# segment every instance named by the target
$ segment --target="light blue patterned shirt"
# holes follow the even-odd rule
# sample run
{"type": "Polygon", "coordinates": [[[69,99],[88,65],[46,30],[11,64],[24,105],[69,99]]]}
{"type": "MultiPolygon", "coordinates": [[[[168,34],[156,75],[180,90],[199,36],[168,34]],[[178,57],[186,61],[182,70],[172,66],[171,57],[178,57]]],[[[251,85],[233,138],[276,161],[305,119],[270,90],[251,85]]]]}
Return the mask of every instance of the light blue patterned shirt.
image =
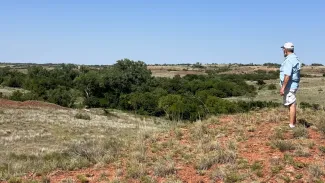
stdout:
{"type": "Polygon", "coordinates": [[[297,90],[299,87],[300,77],[301,63],[298,58],[293,52],[292,54],[288,55],[285,59],[281,66],[280,71],[280,81],[281,87],[284,80],[284,76],[286,75],[291,77],[290,78],[287,84],[286,89],[287,90],[297,90]]]}

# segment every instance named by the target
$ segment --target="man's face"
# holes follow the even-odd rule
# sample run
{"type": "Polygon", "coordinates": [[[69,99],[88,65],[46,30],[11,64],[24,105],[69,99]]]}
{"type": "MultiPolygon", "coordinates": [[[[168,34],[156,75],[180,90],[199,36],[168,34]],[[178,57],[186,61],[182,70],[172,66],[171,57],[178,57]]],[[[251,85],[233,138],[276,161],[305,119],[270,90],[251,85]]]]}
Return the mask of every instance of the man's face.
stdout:
{"type": "Polygon", "coordinates": [[[283,49],[284,57],[288,56],[287,55],[287,51],[284,47],[283,49]]]}

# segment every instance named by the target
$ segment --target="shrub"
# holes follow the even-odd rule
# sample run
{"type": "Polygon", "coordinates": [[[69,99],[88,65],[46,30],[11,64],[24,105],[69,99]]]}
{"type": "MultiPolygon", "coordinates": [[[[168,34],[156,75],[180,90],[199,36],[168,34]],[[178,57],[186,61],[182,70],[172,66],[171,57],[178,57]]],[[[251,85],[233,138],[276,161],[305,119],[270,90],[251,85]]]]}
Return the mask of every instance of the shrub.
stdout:
{"type": "Polygon", "coordinates": [[[91,118],[88,114],[82,113],[77,113],[75,116],[76,119],[90,120],[91,118]]]}
{"type": "Polygon", "coordinates": [[[263,80],[259,79],[258,81],[257,79],[257,85],[265,85],[266,84],[263,80]]]}
{"type": "Polygon", "coordinates": [[[89,180],[83,175],[77,175],[77,179],[82,183],[89,183],[89,180]]]}
{"type": "Polygon", "coordinates": [[[175,163],[174,162],[166,161],[158,161],[154,167],[154,174],[158,176],[165,177],[168,175],[173,174],[177,171],[176,170],[175,163]]]}
{"type": "Polygon", "coordinates": [[[305,126],[299,125],[297,127],[293,129],[293,136],[296,138],[308,138],[308,130],[304,127],[305,126]]]}
{"type": "Polygon", "coordinates": [[[277,88],[275,84],[271,84],[268,86],[268,90],[276,90],[277,88]]]}
{"type": "Polygon", "coordinates": [[[23,101],[24,100],[23,95],[24,95],[21,91],[17,90],[16,92],[15,90],[9,98],[10,100],[19,101],[23,101]]]}
{"type": "Polygon", "coordinates": [[[321,166],[316,164],[311,164],[313,165],[310,165],[308,170],[312,177],[318,178],[323,175],[324,175],[324,171],[323,171],[321,166]]]}
{"type": "Polygon", "coordinates": [[[52,90],[48,90],[47,93],[47,97],[49,102],[57,104],[61,106],[67,107],[71,107],[73,106],[75,101],[76,101],[76,97],[73,91],[66,88],[67,87],[62,87],[60,85],[59,87],[52,90]]]}
{"type": "Polygon", "coordinates": [[[274,142],[273,141],[273,146],[277,148],[282,152],[286,151],[295,150],[296,148],[295,143],[294,145],[291,141],[283,140],[278,140],[274,142]]]}

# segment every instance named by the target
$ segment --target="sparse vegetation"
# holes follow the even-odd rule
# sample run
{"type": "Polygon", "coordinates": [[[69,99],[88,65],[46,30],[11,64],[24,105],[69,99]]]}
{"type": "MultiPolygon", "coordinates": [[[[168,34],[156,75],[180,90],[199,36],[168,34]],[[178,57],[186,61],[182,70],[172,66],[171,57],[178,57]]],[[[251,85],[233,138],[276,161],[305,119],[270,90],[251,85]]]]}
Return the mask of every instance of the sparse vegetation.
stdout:
{"type": "Polygon", "coordinates": [[[308,138],[308,130],[302,125],[298,125],[295,129],[294,127],[293,134],[294,138],[308,138]]]}
{"type": "Polygon", "coordinates": [[[288,140],[277,140],[273,142],[273,146],[277,148],[282,152],[287,151],[294,150],[296,149],[296,145],[290,141],[288,140]]]}
{"type": "Polygon", "coordinates": [[[165,177],[171,174],[175,174],[176,172],[175,163],[173,161],[169,160],[170,161],[162,160],[158,160],[154,166],[154,174],[161,177],[165,177]]]}
{"type": "Polygon", "coordinates": [[[324,171],[322,170],[322,166],[317,164],[311,164],[308,168],[310,175],[314,178],[320,178],[320,176],[324,175],[324,171]]]}

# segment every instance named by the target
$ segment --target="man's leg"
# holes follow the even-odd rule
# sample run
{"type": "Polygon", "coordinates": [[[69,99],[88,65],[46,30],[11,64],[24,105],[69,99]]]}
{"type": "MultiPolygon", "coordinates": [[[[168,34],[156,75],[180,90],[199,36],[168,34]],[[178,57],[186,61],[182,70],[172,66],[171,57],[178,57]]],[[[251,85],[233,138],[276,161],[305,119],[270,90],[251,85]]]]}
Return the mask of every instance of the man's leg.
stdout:
{"type": "Polygon", "coordinates": [[[296,103],[294,103],[289,106],[290,119],[289,120],[291,125],[296,125],[296,103]]]}

